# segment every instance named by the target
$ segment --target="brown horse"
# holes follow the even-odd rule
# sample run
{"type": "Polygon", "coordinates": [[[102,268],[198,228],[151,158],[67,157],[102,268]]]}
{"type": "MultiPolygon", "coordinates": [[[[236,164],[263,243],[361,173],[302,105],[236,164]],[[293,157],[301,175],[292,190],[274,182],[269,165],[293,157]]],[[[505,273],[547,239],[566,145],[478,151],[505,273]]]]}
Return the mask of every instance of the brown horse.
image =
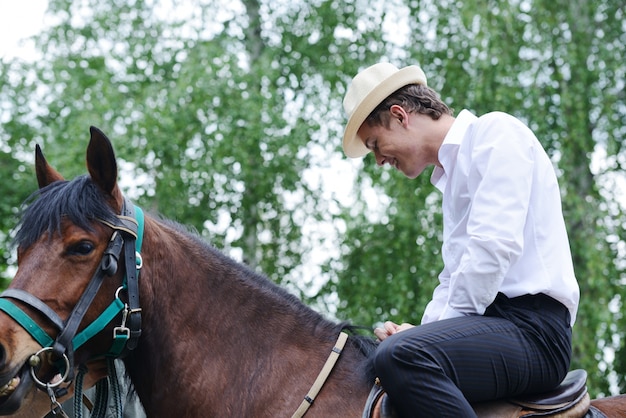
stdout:
{"type": "MultiPolygon", "coordinates": [[[[299,408],[333,351],[337,353],[335,364],[307,412],[308,417],[360,417],[374,379],[368,358],[376,343],[372,339],[350,335],[342,350],[334,348],[342,331],[351,327],[326,319],[265,278],[229,258],[173,222],[145,215],[126,201],[118,188],[116,159],[109,139],[93,127],[87,153],[88,174],[67,182],[46,161],[37,147],[36,168],[40,190],[24,211],[16,238],[18,246],[18,271],[3,299],[0,315],[0,414],[15,413],[38,385],[52,395],[60,395],[51,379],[59,373],[68,382],[81,364],[109,356],[123,356],[128,375],[149,417],[181,416],[274,417],[290,416],[299,408]],[[116,341],[119,336],[123,341],[121,348],[116,341]]],[[[598,406],[610,417],[626,416],[626,395],[605,399],[598,406]]]]}

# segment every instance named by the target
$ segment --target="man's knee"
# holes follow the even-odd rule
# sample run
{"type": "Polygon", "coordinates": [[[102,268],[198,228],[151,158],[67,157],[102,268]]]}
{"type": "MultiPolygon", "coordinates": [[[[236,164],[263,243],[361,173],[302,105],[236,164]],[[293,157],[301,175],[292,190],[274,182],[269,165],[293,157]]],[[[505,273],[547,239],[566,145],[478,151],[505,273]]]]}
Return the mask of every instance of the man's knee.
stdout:
{"type": "Polygon", "coordinates": [[[397,334],[388,338],[381,342],[374,355],[374,367],[375,371],[380,378],[390,377],[395,380],[407,371],[416,372],[423,368],[428,368],[437,367],[433,358],[424,347],[408,343],[397,334]]]}

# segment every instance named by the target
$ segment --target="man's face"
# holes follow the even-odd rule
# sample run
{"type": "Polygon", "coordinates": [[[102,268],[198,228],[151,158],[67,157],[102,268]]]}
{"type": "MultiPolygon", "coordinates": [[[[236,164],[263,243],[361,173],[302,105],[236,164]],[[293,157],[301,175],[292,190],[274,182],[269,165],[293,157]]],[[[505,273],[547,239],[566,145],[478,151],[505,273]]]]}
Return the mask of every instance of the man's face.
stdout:
{"type": "Polygon", "coordinates": [[[428,116],[420,114],[409,114],[401,111],[399,115],[392,114],[389,128],[382,126],[368,126],[366,122],[360,127],[358,134],[367,148],[374,153],[377,164],[381,166],[388,164],[394,167],[409,178],[415,178],[424,171],[427,166],[438,163],[437,156],[438,149],[429,138],[429,129],[434,121],[428,116]]]}

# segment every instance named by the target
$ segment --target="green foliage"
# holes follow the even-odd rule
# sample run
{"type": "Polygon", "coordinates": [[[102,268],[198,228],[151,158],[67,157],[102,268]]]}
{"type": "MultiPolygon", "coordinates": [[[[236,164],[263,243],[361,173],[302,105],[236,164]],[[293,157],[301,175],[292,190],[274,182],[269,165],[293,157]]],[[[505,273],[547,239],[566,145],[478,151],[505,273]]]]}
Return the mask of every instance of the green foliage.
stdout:
{"type": "MultiPolygon", "coordinates": [[[[107,2],[88,0],[74,2],[51,0],[48,13],[56,23],[36,38],[43,57],[33,63],[13,63],[8,70],[19,78],[7,88],[6,100],[12,126],[2,128],[7,138],[26,137],[11,152],[30,155],[35,143],[43,144],[48,159],[68,178],[84,172],[83,159],[89,125],[96,125],[111,137],[122,164],[121,182],[143,207],[196,228],[203,236],[278,282],[306,289],[307,283],[297,283],[292,273],[315,243],[303,241],[301,228],[307,219],[318,218],[326,203],[319,199],[320,191],[310,190],[303,174],[311,167],[310,148],[314,142],[331,152],[335,147],[316,134],[322,129],[338,137],[332,128],[325,128],[332,105],[327,101],[336,85],[348,76],[336,69],[343,65],[350,74],[357,68],[355,63],[372,55],[363,46],[348,54],[337,54],[338,48],[351,48],[360,44],[347,38],[337,42],[336,29],[349,25],[360,13],[345,13],[347,5],[335,2],[312,4],[272,4],[251,0],[244,2],[244,8],[224,8],[222,2],[209,0],[195,4],[188,15],[163,15],[162,4],[140,0],[107,2]]],[[[363,42],[373,43],[379,30],[371,24],[363,30],[363,42]]],[[[330,117],[338,127],[339,112],[330,117]]]]}
{"type": "MultiPolygon", "coordinates": [[[[25,170],[31,168],[16,159],[8,153],[0,150],[0,167],[2,167],[3,179],[0,183],[0,214],[0,241],[9,243],[11,239],[11,231],[17,222],[19,209],[21,202],[27,198],[29,190],[35,190],[35,182],[33,177],[25,170]]],[[[10,245],[0,247],[0,285],[2,288],[6,287],[10,278],[11,271],[7,271],[10,262],[14,262],[10,245]]]]}

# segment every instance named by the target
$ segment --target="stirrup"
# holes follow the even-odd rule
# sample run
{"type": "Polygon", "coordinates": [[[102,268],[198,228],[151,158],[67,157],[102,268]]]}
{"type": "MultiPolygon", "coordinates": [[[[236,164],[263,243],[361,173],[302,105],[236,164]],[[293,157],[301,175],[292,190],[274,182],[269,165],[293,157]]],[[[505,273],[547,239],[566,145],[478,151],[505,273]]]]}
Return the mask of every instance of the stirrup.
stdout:
{"type": "Polygon", "coordinates": [[[361,418],[397,418],[397,414],[395,412],[387,395],[377,379],[376,378],[376,383],[372,388],[366,402],[366,404],[361,418]]]}

